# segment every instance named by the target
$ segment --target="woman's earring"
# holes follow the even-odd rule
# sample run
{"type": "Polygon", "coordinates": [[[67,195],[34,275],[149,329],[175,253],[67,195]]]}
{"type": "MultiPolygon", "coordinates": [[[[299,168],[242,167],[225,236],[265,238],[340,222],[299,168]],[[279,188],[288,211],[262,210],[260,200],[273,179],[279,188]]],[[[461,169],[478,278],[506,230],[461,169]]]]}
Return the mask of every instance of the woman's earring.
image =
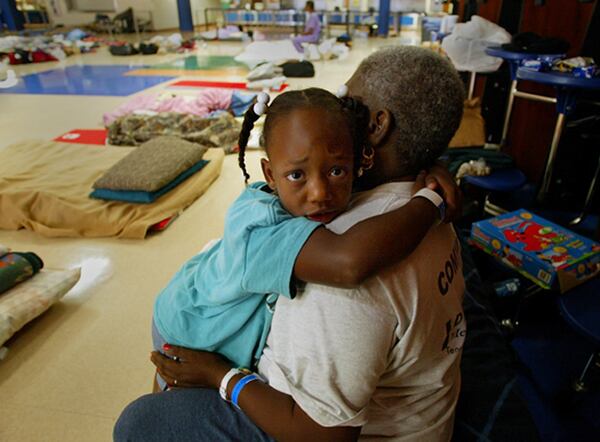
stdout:
{"type": "Polygon", "coordinates": [[[370,146],[364,146],[362,152],[361,159],[361,163],[359,168],[357,172],[357,177],[360,177],[365,173],[363,172],[372,168],[374,164],[374,159],[375,153],[374,149],[370,146]]]}

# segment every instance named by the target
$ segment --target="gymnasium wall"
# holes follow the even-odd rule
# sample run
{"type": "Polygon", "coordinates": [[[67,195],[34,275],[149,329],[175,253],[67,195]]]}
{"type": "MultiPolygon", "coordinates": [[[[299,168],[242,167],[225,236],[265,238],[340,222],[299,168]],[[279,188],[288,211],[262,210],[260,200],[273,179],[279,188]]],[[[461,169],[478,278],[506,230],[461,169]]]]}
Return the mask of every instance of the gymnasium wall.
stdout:
{"type": "MultiPolygon", "coordinates": [[[[115,0],[116,6],[116,11],[119,12],[131,7],[136,11],[152,11],[154,25],[156,30],[178,29],[179,25],[178,20],[176,0],[115,0]]],[[[50,18],[52,24],[62,24],[66,26],[75,26],[90,23],[94,20],[95,12],[84,12],[69,10],[67,0],[45,0],[50,18]]],[[[194,23],[197,25],[204,23],[204,16],[202,12],[206,7],[219,7],[219,0],[190,0],[194,17],[194,23]]],[[[144,18],[147,14],[141,13],[144,18]]]]}

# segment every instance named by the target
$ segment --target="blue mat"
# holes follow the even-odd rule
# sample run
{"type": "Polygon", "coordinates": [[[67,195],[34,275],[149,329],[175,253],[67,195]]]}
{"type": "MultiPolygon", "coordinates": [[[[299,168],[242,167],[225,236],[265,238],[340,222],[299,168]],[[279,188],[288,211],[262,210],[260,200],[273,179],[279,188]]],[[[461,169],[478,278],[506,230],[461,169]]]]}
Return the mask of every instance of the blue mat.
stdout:
{"type": "Polygon", "coordinates": [[[171,76],[126,76],[125,73],[132,70],[138,70],[141,66],[130,67],[125,65],[84,65],[82,66],[72,66],[19,77],[19,83],[14,87],[7,89],[0,89],[0,94],[43,94],[66,95],[113,96],[127,96],[175,78],[171,76]]]}

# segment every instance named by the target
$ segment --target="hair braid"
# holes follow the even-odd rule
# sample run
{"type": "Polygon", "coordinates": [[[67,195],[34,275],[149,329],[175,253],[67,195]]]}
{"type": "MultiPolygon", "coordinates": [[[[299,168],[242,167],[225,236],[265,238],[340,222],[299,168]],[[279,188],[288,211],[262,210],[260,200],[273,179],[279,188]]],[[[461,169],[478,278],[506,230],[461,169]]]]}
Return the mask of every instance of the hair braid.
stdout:
{"type": "Polygon", "coordinates": [[[254,126],[254,123],[261,117],[255,113],[254,109],[254,105],[251,105],[245,113],[244,118],[238,140],[239,153],[238,154],[238,163],[243,173],[246,185],[247,185],[250,177],[246,169],[245,160],[245,153],[250,134],[254,126]]]}

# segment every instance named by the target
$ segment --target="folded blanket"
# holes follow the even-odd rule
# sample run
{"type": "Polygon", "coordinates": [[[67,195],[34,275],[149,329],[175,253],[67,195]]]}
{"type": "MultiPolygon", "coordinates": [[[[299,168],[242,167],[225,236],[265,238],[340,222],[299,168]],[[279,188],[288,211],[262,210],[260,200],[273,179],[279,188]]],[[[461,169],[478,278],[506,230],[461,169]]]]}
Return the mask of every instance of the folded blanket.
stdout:
{"type": "Polygon", "coordinates": [[[171,136],[168,137],[158,137],[147,142],[131,152],[107,171],[104,175],[93,184],[94,189],[128,190],[135,191],[156,192],[171,182],[178,176],[199,162],[208,148],[171,136]]]}
{"type": "Polygon", "coordinates": [[[203,168],[209,161],[201,160],[200,161],[179,175],[171,182],[154,192],[130,190],[95,189],[90,195],[90,197],[99,199],[121,201],[136,203],[151,203],[183,182],[188,178],[203,168]]]}

